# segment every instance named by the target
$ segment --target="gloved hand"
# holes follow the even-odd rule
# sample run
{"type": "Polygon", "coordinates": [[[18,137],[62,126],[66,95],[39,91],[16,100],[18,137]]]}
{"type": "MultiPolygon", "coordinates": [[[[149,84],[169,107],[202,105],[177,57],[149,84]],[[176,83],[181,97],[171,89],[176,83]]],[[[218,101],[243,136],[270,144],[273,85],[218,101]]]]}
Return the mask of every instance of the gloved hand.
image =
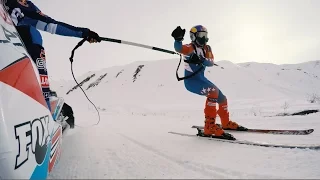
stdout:
{"type": "Polygon", "coordinates": [[[101,41],[101,39],[99,35],[95,32],[90,30],[91,29],[86,29],[86,31],[83,31],[82,38],[84,38],[90,43],[102,42],[101,41]]]}
{"type": "Polygon", "coordinates": [[[190,56],[189,60],[185,61],[186,62],[192,64],[199,64],[203,63],[204,60],[201,58],[195,53],[194,53],[190,56]]]}
{"type": "Polygon", "coordinates": [[[171,35],[174,39],[178,41],[182,41],[184,37],[185,33],[185,29],[181,29],[181,28],[179,25],[171,34],[171,35]]]}

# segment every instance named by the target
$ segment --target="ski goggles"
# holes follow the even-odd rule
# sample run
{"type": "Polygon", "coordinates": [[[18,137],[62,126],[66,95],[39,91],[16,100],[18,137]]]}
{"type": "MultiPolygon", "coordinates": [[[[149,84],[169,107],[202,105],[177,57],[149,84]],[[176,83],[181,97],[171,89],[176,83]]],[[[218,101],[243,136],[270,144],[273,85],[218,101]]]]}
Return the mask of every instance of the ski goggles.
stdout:
{"type": "Polygon", "coordinates": [[[199,31],[201,32],[197,32],[197,37],[201,38],[205,37],[203,38],[208,39],[207,33],[208,34],[207,32],[199,31]]]}

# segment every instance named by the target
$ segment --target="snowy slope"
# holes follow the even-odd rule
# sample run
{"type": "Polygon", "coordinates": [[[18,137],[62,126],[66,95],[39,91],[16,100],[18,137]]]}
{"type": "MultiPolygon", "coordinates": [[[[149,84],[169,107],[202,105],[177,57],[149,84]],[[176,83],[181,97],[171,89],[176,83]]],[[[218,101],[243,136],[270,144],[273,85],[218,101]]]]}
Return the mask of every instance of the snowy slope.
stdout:
{"type": "MultiPolygon", "coordinates": [[[[78,127],[68,132],[64,140],[64,148],[62,158],[50,178],[191,178],[211,178],[215,179],[228,178],[320,178],[319,166],[320,151],[257,147],[253,146],[230,144],[174,135],[167,133],[173,131],[194,134],[196,130],[189,128],[193,125],[203,125],[203,110],[205,97],[186,92],[182,81],[178,82],[175,77],[177,59],[151,62],[136,62],[128,65],[109,68],[96,72],[90,72],[78,78],[78,83],[88,77],[92,77],[81,86],[100,110],[101,120],[97,126],[91,126],[98,122],[97,113],[94,108],[87,100],[79,88],[71,90],[75,85],[74,81],[66,82],[51,82],[57,91],[74,109],[78,127]]],[[[248,63],[234,64],[229,61],[218,61],[219,67],[208,68],[206,74],[223,92],[228,98],[231,118],[239,123],[252,128],[304,129],[309,128],[314,128],[316,132],[307,136],[264,135],[243,133],[232,133],[239,139],[276,143],[313,144],[320,144],[320,114],[316,113],[305,116],[275,116],[284,112],[292,113],[308,109],[320,109],[320,102],[310,103],[310,95],[320,96],[320,69],[319,60],[301,64],[283,65],[264,64],[252,62],[248,63]]],[[[183,67],[178,73],[183,76],[183,67]]]]}
{"type": "MultiPolygon", "coordinates": [[[[260,106],[268,106],[271,108],[260,111],[266,115],[273,115],[284,111],[282,107],[286,102],[289,106],[288,111],[302,110],[306,104],[312,108],[318,104],[310,104],[308,100],[312,94],[320,96],[320,68],[319,61],[314,61],[298,65],[280,65],[252,63],[234,64],[228,61],[218,61],[219,67],[208,68],[206,72],[207,77],[219,87],[228,98],[231,109],[238,107],[248,109],[256,109],[260,106]],[[272,112],[268,113],[269,109],[272,112]]],[[[152,111],[169,110],[173,107],[184,109],[186,107],[196,110],[201,110],[204,105],[204,100],[202,96],[195,95],[186,91],[182,81],[178,82],[175,76],[176,65],[178,64],[177,59],[172,59],[153,62],[136,62],[129,65],[109,68],[96,72],[90,72],[76,79],[79,83],[84,79],[88,77],[92,77],[89,81],[85,82],[82,87],[96,104],[106,108],[110,106],[114,107],[127,105],[133,108],[137,107],[151,109],[152,111]],[[136,80],[134,80],[135,74],[140,65],[143,65],[141,71],[137,73],[136,80]],[[95,87],[87,87],[97,84],[95,87]],[[104,77],[99,81],[101,76],[104,77]]],[[[59,93],[64,96],[69,92],[67,99],[72,99],[80,97],[84,97],[81,90],[78,88],[74,91],[68,92],[76,85],[74,81],[70,81],[54,86],[59,93]]],[[[184,74],[182,66],[179,72],[180,77],[184,74]]],[[[86,102],[86,98],[82,98],[86,102]]]]}

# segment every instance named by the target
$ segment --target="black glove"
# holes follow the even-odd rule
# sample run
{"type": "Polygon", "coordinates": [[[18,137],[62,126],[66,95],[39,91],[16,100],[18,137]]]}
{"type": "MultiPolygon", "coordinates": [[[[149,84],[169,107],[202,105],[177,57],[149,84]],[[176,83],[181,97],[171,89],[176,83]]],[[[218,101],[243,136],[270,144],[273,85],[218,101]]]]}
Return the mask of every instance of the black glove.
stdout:
{"type": "Polygon", "coordinates": [[[97,42],[101,42],[101,39],[99,35],[95,32],[88,29],[85,31],[83,31],[82,38],[85,38],[88,42],[93,43],[97,42]]]}
{"type": "Polygon", "coordinates": [[[181,29],[181,28],[179,25],[171,34],[171,35],[174,39],[178,41],[182,41],[184,37],[185,33],[185,29],[181,29]]]}
{"type": "Polygon", "coordinates": [[[199,58],[200,57],[196,54],[194,53],[190,56],[189,60],[184,61],[191,64],[199,64],[203,63],[204,60],[199,58]]]}

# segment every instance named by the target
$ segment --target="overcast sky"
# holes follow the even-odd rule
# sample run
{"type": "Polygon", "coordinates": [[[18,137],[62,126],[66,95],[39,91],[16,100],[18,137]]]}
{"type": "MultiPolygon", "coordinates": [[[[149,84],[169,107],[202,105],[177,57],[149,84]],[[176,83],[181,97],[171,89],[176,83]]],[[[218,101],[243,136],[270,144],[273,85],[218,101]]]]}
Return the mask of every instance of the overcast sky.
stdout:
{"type": "MultiPolygon", "coordinates": [[[[186,29],[185,43],[190,43],[189,32],[191,26],[201,24],[206,26],[209,32],[209,43],[213,50],[216,61],[223,60],[228,60],[234,63],[253,61],[279,64],[288,63],[296,63],[320,59],[320,0],[218,0],[85,0],[32,0],[45,13],[56,20],[76,26],[87,27],[97,32],[100,36],[113,38],[140,43],[167,49],[173,50],[173,39],[170,34],[174,28],[179,25],[186,29]]],[[[126,45],[107,42],[96,44],[85,43],[76,53],[74,60],[74,73],[78,76],[88,71],[97,70],[108,67],[127,64],[134,61],[168,59],[176,56],[146,49],[126,45]]],[[[43,35],[49,73],[52,79],[72,79],[69,59],[72,49],[80,39],[55,35],[44,32],[43,35]]]]}

